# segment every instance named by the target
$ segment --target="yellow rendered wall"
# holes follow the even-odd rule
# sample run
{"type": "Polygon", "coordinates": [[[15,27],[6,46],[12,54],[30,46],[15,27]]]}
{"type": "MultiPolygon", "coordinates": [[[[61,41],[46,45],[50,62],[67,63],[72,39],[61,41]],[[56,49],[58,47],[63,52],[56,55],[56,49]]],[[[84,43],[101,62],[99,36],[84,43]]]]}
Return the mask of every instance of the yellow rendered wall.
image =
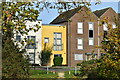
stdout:
{"type": "Polygon", "coordinates": [[[48,44],[49,46],[53,46],[54,36],[54,32],[56,32],[60,33],[58,32],[62,33],[62,38],[63,50],[61,51],[56,51],[52,50],[52,54],[53,53],[51,56],[50,61],[49,67],[50,66],[54,65],[53,61],[54,57],[54,54],[62,54],[63,60],[62,65],[65,65],[66,63],[66,56],[67,58],[66,53],[66,26],[61,26],[47,25],[42,25],[42,50],[44,47],[44,38],[47,37],[49,38],[49,43],[48,44]]]}

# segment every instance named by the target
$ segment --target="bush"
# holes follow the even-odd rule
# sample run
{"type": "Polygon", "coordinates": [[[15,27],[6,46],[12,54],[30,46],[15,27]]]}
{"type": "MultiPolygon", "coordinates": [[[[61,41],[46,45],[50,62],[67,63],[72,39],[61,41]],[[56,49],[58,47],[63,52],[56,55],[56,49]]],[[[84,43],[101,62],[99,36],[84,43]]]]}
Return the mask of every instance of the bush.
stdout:
{"type": "Polygon", "coordinates": [[[47,46],[45,43],[44,48],[41,53],[41,59],[42,65],[47,65],[50,60],[50,56],[52,55],[51,51],[52,53],[52,48],[47,46]]]}
{"type": "Polygon", "coordinates": [[[59,66],[62,65],[63,59],[62,57],[54,57],[53,61],[55,66],[59,66]]]}
{"type": "Polygon", "coordinates": [[[91,73],[95,73],[96,72],[97,64],[99,61],[100,60],[91,60],[87,61],[84,61],[80,64],[80,63],[78,64],[81,65],[81,70],[80,68],[81,75],[80,73],[81,77],[85,75],[88,76],[89,74],[89,77],[91,73]]]}

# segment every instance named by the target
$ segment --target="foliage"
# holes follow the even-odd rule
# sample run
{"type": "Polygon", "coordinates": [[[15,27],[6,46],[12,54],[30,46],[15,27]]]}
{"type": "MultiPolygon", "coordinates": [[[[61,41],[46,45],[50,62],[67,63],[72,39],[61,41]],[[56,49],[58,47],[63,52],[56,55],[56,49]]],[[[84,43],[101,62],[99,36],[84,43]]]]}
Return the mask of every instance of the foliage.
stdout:
{"type": "MultiPolygon", "coordinates": [[[[93,74],[93,70],[95,73],[97,66],[97,62],[98,64],[99,60],[90,60],[88,61],[84,61],[79,65],[81,66],[80,71],[81,72],[80,75],[81,77],[86,75],[87,76],[91,74],[92,72],[93,74]]],[[[94,73],[94,75],[95,75],[95,74],[94,73]]],[[[95,76],[94,77],[95,79],[95,76]]]]}
{"type": "Polygon", "coordinates": [[[118,23],[119,21],[114,22],[116,23],[116,28],[112,28],[112,26],[113,25],[109,24],[109,20],[107,19],[103,20],[106,22],[104,23],[107,23],[108,30],[107,33],[108,33],[105,38],[103,38],[101,49],[102,49],[102,53],[103,53],[107,54],[105,55],[99,60],[97,60],[99,61],[95,63],[91,63],[91,61],[86,62],[82,62],[87,64],[81,65],[82,67],[81,72],[82,70],[83,74],[82,76],[86,74],[87,74],[89,80],[90,79],[94,78],[107,79],[112,79],[119,80],[120,78],[120,71],[119,73],[120,69],[120,25],[118,25],[118,23]],[[95,76],[92,76],[93,75],[95,76]]]}
{"type": "MultiPolygon", "coordinates": [[[[24,60],[23,56],[17,57],[21,54],[19,54],[20,48],[16,48],[19,46],[14,47],[12,47],[16,45],[13,45],[14,41],[13,43],[14,34],[18,34],[18,33],[22,35],[26,34],[27,36],[27,34],[30,30],[34,30],[35,32],[41,27],[37,25],[35,25],[32,29],[30,28],[28,29],[25,24],[27,23],[25,21],[26,19],[32,21],[30,22],[35,21],[36,21],[38,17],[40,12],[45,8],[50,8],[52,9],[57,8],[60,13],[61,11],[71,9],[71,8],[81,6],[79,5],[84,4],[89,5],[89,3],[85,2],[87,3],[81,3],[83,2],[77,3],[73,2],[68,4],[69,3],[62,2],[54,3],[54,5],[50,4],[52,3],[45,2],[41,3],[43,2],[36,2],[38,3],[32,2],[27,1],[25,2],[4,2],[0,3],[2,4],[2,35],[3,41],[2,39],[3,45],[2,44],[3,50],[2,52],[3,56],[3,68],[2,66],[3,70],[3,76],[7,78],[9,77],[13,77],[17,78],[15,77],[21,78],[27,76],[26,77],[28,76],[24,75],[24,76],[20,73],[23,71],[26,71],[23,74],[27,72],[27,70],[23,70],[19,69],[20,66],[16,66],[19,65],[21,65],[22,69],[23,69],[24,64],[28,63],[25,61],[23,61],[23,63],[19,61],[16,60],[24,60]],[[11,62],[10,58],[11,60],[13,57],[12,64],[9,65],[11,66],[6,65],[9,63],[12,63],[11,62]],[[15,74],[16,76],[16,77],[14,76],[15,74]],[[18,71],[20,70],[22,71],[18,71]],[[16,73],[13,73],[14,72],[16,73]]],[[[24,42],[27,42],[26,39],[20,42],[22,43],[20,44],[24,45],[24,42]]],[[[24,52],[25,51],[21,52],[24,53],[24,52]]]]}
{"type": "Polygon", "coordinates": [[[52,47],[47,46],[47,44],[44,44],[44,48],[41,52],[41,59],[42,65],[47,65],[50,60],[50,56],[52,55],[51,51],[52,53],[52,47]]]}
{"type": "Polygon", "coordinates": [[[3,45],[2,54],[3,52],[2,57],[2,62],[3,60],[2,67],[3,65],[2,70],[2,75],[3,79],[8,78],[28,78],[29,76],[29,64],[27,58],[24,58],[22,54],[24,52],[20,52],[16,47],[18,46],[15,46],[13,42],[5,42],[5,43],[1,45],[3,45]]]}
{"type": "Polygon", "coordinates": [[[59,66],[62,65],[63,59],[62,57],[54,57],[53,61],[55,66],[59,66]]]}

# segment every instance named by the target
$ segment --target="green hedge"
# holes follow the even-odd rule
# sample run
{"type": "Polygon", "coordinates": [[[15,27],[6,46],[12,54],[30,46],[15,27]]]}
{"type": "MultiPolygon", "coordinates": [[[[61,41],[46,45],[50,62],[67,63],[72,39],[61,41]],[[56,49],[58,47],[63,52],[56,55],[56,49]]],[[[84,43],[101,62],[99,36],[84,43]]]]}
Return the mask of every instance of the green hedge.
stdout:
{"type": "Polygon", "coordinates": [[[53,61],[55,66],[59,66],[62,65],[63,59],[62,57],[54,57],[53,61]]]}

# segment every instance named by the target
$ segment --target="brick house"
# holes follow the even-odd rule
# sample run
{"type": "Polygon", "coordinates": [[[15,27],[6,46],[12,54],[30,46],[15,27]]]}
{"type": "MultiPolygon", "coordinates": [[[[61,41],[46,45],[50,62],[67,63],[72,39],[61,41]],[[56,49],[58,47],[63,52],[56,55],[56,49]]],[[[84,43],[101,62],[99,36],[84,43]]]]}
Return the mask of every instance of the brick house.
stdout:
{"type": "Polygon", "coordinates": [[[53,24],[63,24],[67,26],[67,61],[69,62],[67,62],[69,66],[76,66],[76,64],[81,62],[85,60],[86,61],[92,59],[92,56],[94,56],[94,58],[99,59],[101,55],[100,50],[101,49],[97,49],[96,46],[100,46],[100,44],[104,36],[100,37],[100,33],[104,33],[105,29],[104,31],[105,28],[107,32],[107,30],[106,27],[102,27],[106,25],[105,24],[101,27],[99,26],[100,22],[104,17],[108,17],[110,18],[110,22],[114,25],[113,20],[113,18],[117,15],[115,11],[111,8],[101,9],[103,10],[98,10],[93,12],[85,6],[81,6],[83,7],[80,7],[64,12],[61,14],[55,19],[50,23],[53,24]]]}

